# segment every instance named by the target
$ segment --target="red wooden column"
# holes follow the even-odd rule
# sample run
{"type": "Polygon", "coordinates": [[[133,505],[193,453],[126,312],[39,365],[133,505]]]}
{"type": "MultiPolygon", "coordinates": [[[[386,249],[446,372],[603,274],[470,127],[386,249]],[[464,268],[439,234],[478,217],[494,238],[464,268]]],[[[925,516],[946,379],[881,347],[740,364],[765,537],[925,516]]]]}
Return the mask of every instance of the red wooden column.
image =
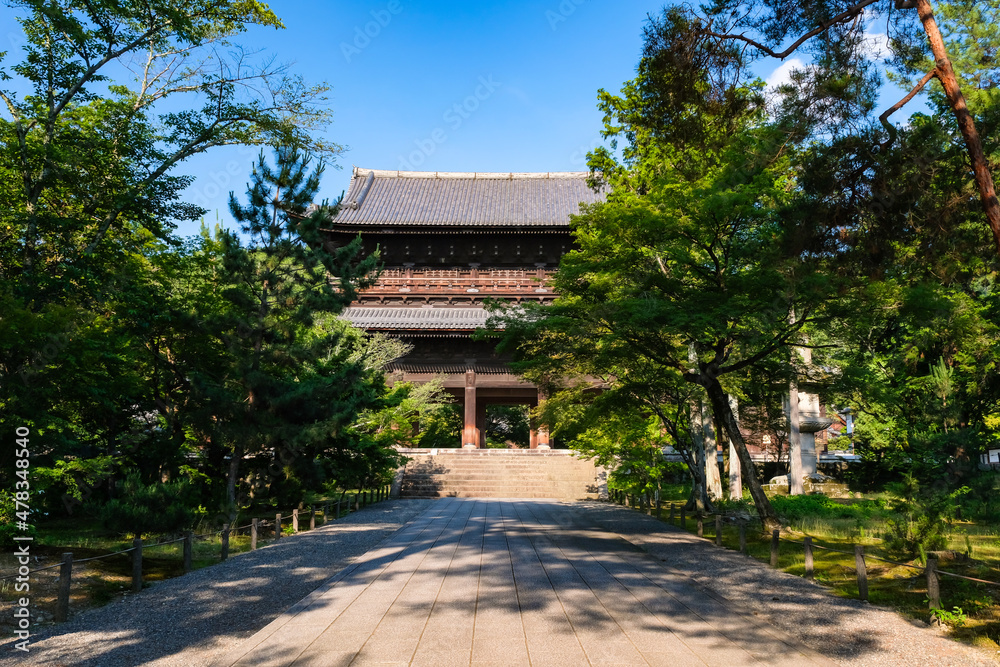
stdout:
{"type": "Polygon", "coordinates": [[[467,369],[466,374],[465,396],[464,407],[464,426],[462,442],[463,448],[479,448],[479,434],[476,424],[477,411],[476,400],[476,375],[474,369],[467,369]]]}

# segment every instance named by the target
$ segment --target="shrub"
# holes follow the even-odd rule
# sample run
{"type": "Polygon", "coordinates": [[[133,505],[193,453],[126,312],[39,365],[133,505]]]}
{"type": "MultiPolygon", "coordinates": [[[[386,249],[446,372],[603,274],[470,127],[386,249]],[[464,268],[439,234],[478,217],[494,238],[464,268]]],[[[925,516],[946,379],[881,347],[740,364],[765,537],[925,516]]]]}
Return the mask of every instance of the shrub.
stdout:
{"type": "Polygon", "coordinates": [[[883,543],[887,552],[894,557],[910,559],[929,551],[939,550],[946,547],[945,523],[939,514],[911,506],[910,511],[900,513],[886,521],[886,530],[883,536],[883,543]]]}
{"type": "Polygon", "coordinates": [[[949,494],[923,492],[915,477],[907,475],[892,489],[901,497],[893,508],[895,515],[886,521],[886,529],[883,540],[887,552],[896,557],[905,558],[913,558],[928,551],[944,549],[947,545],[946,528],[946,520],[954,511],[958,497],[968,492],[968,488],[964,487],[949,494]]]}
{"type": "Polygon", "coordinates": [[[158,483],[144,485],[136,471],[128,475],[118,486],[119,496],[102,507],[99,514],[104,527],[116,533],[137,536],[148,534],[161,534],[174,532],[190,527],[195,517],[194,503],[189,502],[192,490],[187,482],[158,483]]]}

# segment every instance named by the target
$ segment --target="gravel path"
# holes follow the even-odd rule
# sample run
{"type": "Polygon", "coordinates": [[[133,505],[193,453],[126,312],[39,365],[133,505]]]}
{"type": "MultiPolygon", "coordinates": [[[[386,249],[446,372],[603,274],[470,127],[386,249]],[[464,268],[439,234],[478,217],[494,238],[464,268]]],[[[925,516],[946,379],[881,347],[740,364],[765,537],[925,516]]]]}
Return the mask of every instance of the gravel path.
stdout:
{"type": "Polygon", "coordinates": [[[743,607],[751,615],[795,636],[807,646],[845,666],[901,667],[994,666],[1000,663],[1000,654],[968,646],[947,638],[938,630],[921,623],[909,621],[893,611],[856,600],[837,597],[820,585],[799,577],[772,569],[764,564],[733,551],[716,547],[708,541],[634,511],[608,504],[586,503],[574,512],[581,527],[596,522],[662,560],[663,564],[691,579],[713,593],[743,607]]]}
{"type": "MultiPolygon", "coordinates": [[[[424,500],[394,500],[379,504],[318,529],[284,539],[279,544],[233,557],[227,562],[151,586],[140,593],[104,607],[79,614],[68,623],[45,630],[34,637],[30,654],[12,654],[10,643],[0,646],[0,665],[19,665],[127,667],[191,667],[207,665],[273,620],[351,562],[388,539],[435,502],[424,500]]],[[[770,624],[845,667],[987,666],[1000,664],[1000,655],[959,644],[926,626],[908,622],[894,612],[854,600],[838,598],[819,585],[778,571],[633,511],[607,503],[576,503],[564,517],[583,532],[597,525],[620,536],[658,558],[664,566],[722,598],[756,624],[770,624]]]]}
{"type": "Polygon", "coordinates": [[[393,500],[379,503],[314,530],[283,538],[275,545],[236,555],[226,562],[159,583],[115,603],[81,613],[64,624],[45,629],[33,637],[29,654],[13,652],[10,642],[0,646],[0,665],[28,665],[98,667],[190,667],[209,664],[215,657],[250,636],[347,565],[392,535],[434,501],[425,500],[393,500]]]}

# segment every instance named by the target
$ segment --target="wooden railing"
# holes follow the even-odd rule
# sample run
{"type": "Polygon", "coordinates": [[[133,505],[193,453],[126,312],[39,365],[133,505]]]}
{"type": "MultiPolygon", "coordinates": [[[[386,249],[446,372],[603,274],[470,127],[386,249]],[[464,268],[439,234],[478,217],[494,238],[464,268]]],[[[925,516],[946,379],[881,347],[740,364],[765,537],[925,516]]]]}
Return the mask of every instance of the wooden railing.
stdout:
{"type": "Polygon", "coordinates": [[[461,268],[457,269],[387,269],[382,272],[376,285],[365,291],[366,294],[380,295],[427,291],[461,293],[478,292],[497,293],[535,293],[542,289],[548,291],[547,282],[551,274],[543,269],[482,269],[461,268]]]}

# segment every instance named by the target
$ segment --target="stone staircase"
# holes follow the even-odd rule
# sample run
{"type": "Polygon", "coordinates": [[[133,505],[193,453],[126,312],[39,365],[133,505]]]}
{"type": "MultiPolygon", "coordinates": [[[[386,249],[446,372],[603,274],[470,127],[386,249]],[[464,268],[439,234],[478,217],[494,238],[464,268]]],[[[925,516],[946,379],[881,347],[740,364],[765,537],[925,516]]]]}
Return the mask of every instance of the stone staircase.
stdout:
{"type": "Polygon", "coordinates": [[[579,458],[567,450],[455,449],[402,449],[402,453],[410,459],[397,477],[400,497],[415,498],[451,497],[474,498],[551,498],[567,500],[594,499],[606,495],[606,487],[602,490],[605,475],[591,461],[579,458]]]}

